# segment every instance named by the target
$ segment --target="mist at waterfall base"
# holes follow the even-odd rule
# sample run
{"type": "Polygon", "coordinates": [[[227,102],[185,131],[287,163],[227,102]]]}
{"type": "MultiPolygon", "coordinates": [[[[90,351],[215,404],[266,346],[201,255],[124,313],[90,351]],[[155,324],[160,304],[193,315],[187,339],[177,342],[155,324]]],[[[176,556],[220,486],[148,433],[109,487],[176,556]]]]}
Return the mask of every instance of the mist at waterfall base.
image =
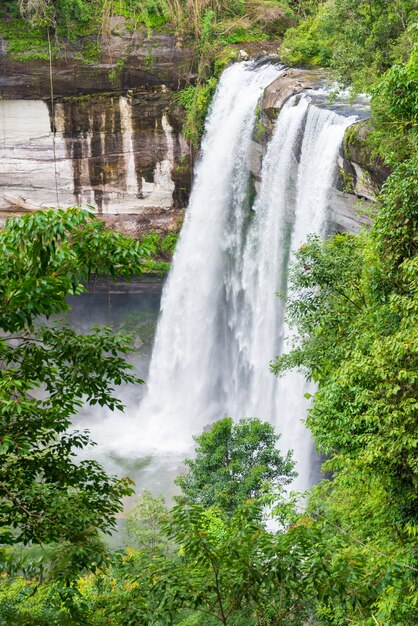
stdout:
{"type": "Polygon", "coordinates": [[[239,63],[227,69],[221,78],[207,122],[190,201],[170,272],[163,291],[160,314],[147,381],[146,395],[135,408],[130,402],[125,414],[109,414],[98,424],[91,424],[92,438],[98,442],[97,456],[109,457],[113,454],[126,460],[144,459],[144,464],[134,476],[139,490],[145,487],[171,495],[171,480],[180,469],[182,459],[193,451],[192,437],[219,418],[229,414],[235,419],[255,417],[271,422],[281,435],[279,446],[283,450],[293,449],[298,475],[293,487],[304,491],[318,479],[318,462],[309,433],[303,424],[308,402],[304,396],[313,388],[300,373],[291,372],[279,380],[269,371],[269,364],[275,356],[290,348],[291,332],[284,322],[284,301],[276,295],[286,293],[288,268],[292,254],[306,239],[309,233],[324,235],[329,231],[329,193],[335,174],[338,153],[346,127],[356,119],[315,105],[315,98],[321,101],[325,92],[311,92],[291,97],[280,112],[263,161],[260,187],[253,203],[248,165],[258,102],[263,90],[282,70],[273,64],[239,63]]]}

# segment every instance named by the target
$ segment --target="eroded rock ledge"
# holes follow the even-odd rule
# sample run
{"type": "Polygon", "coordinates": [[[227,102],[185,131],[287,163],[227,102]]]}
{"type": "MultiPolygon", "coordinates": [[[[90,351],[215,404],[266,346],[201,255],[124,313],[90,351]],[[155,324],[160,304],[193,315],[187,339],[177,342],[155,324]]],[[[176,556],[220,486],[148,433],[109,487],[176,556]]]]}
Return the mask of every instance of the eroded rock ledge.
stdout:
{"type": "Polygon", "coordinates": [[[265,89],[262,100],[261,106],[262,110],[266,117],[270,122],[274,122],[279,112],[287,100],[292,96],[312,88],[318,87],[326,81],[328,77],[326,73],[322,70],[307,70],[295,68],[290,68],[285,70],[265,89]]]}

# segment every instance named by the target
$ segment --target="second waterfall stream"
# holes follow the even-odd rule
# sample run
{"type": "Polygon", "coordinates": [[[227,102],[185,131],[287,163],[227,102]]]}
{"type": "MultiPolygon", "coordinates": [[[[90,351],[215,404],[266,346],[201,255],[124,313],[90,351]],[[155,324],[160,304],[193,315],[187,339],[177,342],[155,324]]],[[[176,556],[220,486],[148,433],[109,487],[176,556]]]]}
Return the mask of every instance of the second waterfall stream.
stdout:
{"type": "Polygon", "coordinates": [[[310,437],[302,422],[305,416],[307,383],[301,375],[292,372],[279,381],[269,370],[269,363],[285,348],[289,330],[285,328],[283,302],[276,293],[286,293],[289,259],[310,233],[326,234],[329,224],[329,195],[336,169],[338,153],[345,129],[354,119],[314,105],[307,93],[289,99],[280,112],[262,164],[261,184],[256,199],[252,199],[248,165],[258,101],[264,89],[281,71],[277,65],[244,62],[236,64],[225,71],[218,86],[207,122],[189,206],[164,291],[150,368],[147,393],[135,417],[135,432],[125,433],[131,449],[156,451],[160,455],[180,454],[180,459],[191,451],[192,436],[217,419],[227,415],[234,418],[255,417],[272,422],[281,436],[280,445],[284,450],[293,449],[299,476],[295,486],[303,490],[314,482],[315,457],[310,437]]]}

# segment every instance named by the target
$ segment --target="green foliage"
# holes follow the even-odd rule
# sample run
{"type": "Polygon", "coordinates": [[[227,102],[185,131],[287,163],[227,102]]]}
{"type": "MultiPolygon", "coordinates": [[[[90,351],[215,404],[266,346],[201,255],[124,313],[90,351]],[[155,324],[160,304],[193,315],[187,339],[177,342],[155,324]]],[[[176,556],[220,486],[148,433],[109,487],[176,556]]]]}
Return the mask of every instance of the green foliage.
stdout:
{"type": "Polygon", "coordinates": [[[66,297],[84,291],[83,282],[94,272],[128,276],[141,271],[143,258],[150,252],[133,240],[105,230],[102,222],[85,211],[72,209],[67,211],[45,211],[8,221],[0,236],[0,247],[3,261],[0,271],[0,326],[2,333],[0,348],[2,367],[0,379],[0,409],[2,418],[0,432],[0,520],[3,543],[72,541],[81,547],[76,559],[78,567],[84,567],[91,557],[87,544],[97,531],[110,532],[115,523],[115,513],[121,509],[121,496],[131,493],[130,480],[108,476],[97,462],[89,461],[75,462],[75,450],[85,448],[90,442],[88,433],[68,431],[71,418],[83,404],[107,406],[114,410],[124,408],[114,393],[113,385],[129,382],[140,382],[122,356],[129,351],[128,342],[121,337],[113,336],[110,329],[94,329],[91,334],[79,335],[63,324],[46,324],[41,320],[68,310],[66,297]]]}
{"type": "Polygon", "coordinates": [[[121,0],[116,3],[109,0],[10,0],[0,10],[0,15],[10,18],[23,17],[34,25],[56,29],[58,33],[72,40],[76,33],[80,35],[93,34],[94,28],[107,27],[109,19],[114,14],[125,17],[129,28],[145,27],[149,30],[170,29],[185,36],[193,36],[199,47],[207,37],[209,31],[214,33],[214,25],[220,36],[227,34],[234,40],[234,30],[238,41],[243,41],[240,34],[243,30],[255,30],[246,41],[254,41],[265,37],[264,32],[268,31],[268,36],[275,36],[293,13],[290,4],[287,0],[260,0],[249,2],[242,0],[201,0],[191,3],[186,0],[121,0]]]}
{"type": "Polygon", "coordinates": [[[42,626],[70,626],[72,622],[71,614],[65,606],[57,601],[58,597],[59,584],[44,584],[35,589],[33,584],[22,576],[12,580],[2,579],[0,583],[0,605],[1,623],[7,626],[27,626],[31,625],[42,626]]]}
{"type": "Polygon", "coordinates": [[[57,0],[55,3],[57,10],[66,24],[70,24],[72,22],[76,22],[85,23],[92,19],[95,8],[96,1],[88,3],[84,2],[84,0],[57,0]]]}
{"type": "Polygon", "coordinates": [[[360,279],[363,265],[363,238],[345,234],[336,236],[323,242],[317,236],[311,236],[306,243],[297,251],[295,260],[291,268],[289,280],[290,292],[299,295],[290,299],[287,304],[289,321],[298,331],[298,341],[291,352],[278,358],[273,367],[275,374],[281,374],[284,370],[294,367],[303,367],[315,381],[319,380],[320,374],[334,371],[344,356],[346,347],[351,345],[351,323],[364,304],[364,296],[360,279]],[[322,317],[324,311],[328,312],[326,318],[322,317]]]}
{"type": "MultiPolygon", "coordinates": [[[[329,555],[324,562],[329,572],[328,592],[318,599],[317,614],[324,624],[363,624],[412,625],[416,623],[418,600],[416,589],[416,541],[418,505],[417,423],[418,319],[418,231],[417,160],[415,154],[397,165],[381,191],[379,212],[370,231],[359,236],[337,235],[324,242],[312,237],[299,251],[291,271],[291,297],[288,306],[288,316],[299,337],[290,353],[277,359],[273,367],[276,374],[292,367],[300,367],[319,384],[307,421],[319,450],[330,458],[323,467],[334,474],[333,483],[323,482],[316,489],[308,504],[329,555]]],[[[399,80],[399,105],[406,121],[411,117],[409,92],[402,96],[406,74],[395,70],[388,80],[399,80]]],[[[410,125],[401,122],[398,154],[409,140],[410,125]]],[[[387,104],[395,107],[394,96],[387,104]]],[[[392,128],[385,137],[391,140],[392,128]]]]}
{"type": "Polygon", "coordinates": [[[231,418],[224,418],[214,423],[210,429],[194,438],[197,445],[195,458],[184,460],[188,468],[188,473],[177,478],[175,482],[181,487],[186,502],[200,504],[207,507],[216,506],[230,514],[246,499],[258,497],[265,485],[287,485],[295,475],[293,470],[294,466],[290,451],[283,457],[275,447],[279,437],[270,424],[254,418],[244,419],[235,424],[231,418]]]}
{"type": "Polygon", "coordinates": [[[15,331],[27,327],[31,328],[36,317],[40,315],[48,316],[68,310],[65,296],[80,293],[83,289],[82,282],[88,280],[93,272],[113,276],[129,276],[141,272],[143,259],[151,255],[147,247],[117,233],[106,230],[103,223],[88,211],[70,209],[40,211],[19,219],[8,220],[5,229],[0,234],[0,247],[3,260],[0,277],[0,326],[7,331],[15,331]]]}
{"type": "Polygon", "coordinates": [[[172,516],[166,527],[169,535],[180,547],[178,563],[174,572],[168,571],[162,582],[168,592],[174,595],[174,602],[179,608],[189,607],[201,613],[200,621],[195,622],[231,624],[246,626],[271,623],[300,624],[307,615],[308,588],[302,589],[302,584],[300,552],[291,550],[289,537],[281,534],[271,534],[265,530],[260,522],[261,512],[260,503],[252,501],[240,506],[230,518],[216,509],[207,509],[198,505],[185,506],[181,504],[173,509],[172,516]],[[209,622],[211,616],[216,619],[209,622]]]}
{"type": "MultiPolygon", "coordinates": [[[[387,286],[388,290],[392,286],[406,295],[413,285],[413,268],[418,249],[417,233],[418,223],[418,154],[413,154],[411,158],[398,165],[385,184],[381,195],[380,210],[377,216],[373,232],[377,251],[382,258],[388,279],[393,283],[387,286]]],[[[414,296],[412,291],[409,291],[410,296],[414,296]]],[[[408,317],[408,310],[403,313],[408,317]]]]}
{"type": "Polygon", "coordinates": [[[418,153],[418,45],[415,45],[408,60],[403,64],[397,64],[387,71],[374,88],[372,102],[373,121],[375,128],[372,139],[376,151],[389,163],[393,166],[398,162],[418,153]]]}
{"type": "MultiPolygon", "coordinates": [[[[8,49],[14,58],[20,61],[35,59],[49,60],[48,43],[45,28],[28,24],[24,19],[14,19],[9,21],[0,20],[0,35],[8,41],[7,45],[8,49]]],[[[52,45],[52,50],[54,57],[56,53],[56,46],[52,45]]]]}
{"type": "Polygon", "coordinates": [[[115,11],[126,18],[131,25],[131,29],[134,25],[138,26],[143,25],[149,30],[157,30],[170,21],[173,15],[172,8],[167,0],[125,0],[115,7],[115,11]]]}
{"type": "MultiPolygon", "coordinates": [[[[101,47],[98,41],[87,40],[83,46],[81,57],[82,61],[86,63],[96,63],[100,62],[101,56],[101,47]]],[[[117,71],[120,71],[120,65],[119,60],[116,62],[117,71]]],[[[122,63],[123,66],[123,60],[122,63]]]]}
{"type": "Polygon", "coordinates": [[[287,30],[281,49],[283,60],[292,65],[304,63],[328,66],[335,69],[340,80],[354,84],[356,88],[369,90],[377,76],[389,69],[392,64],[404,60],[409,53],[413,44],[416,31],[417,11],[416,3],[411,0],[398,0],[394,2],[387,0],[328,0],[321,3],[299,3],[305,6],[302,20],[298,27],[287,30]]]}
{"type": "Polygon", "coordinates": [[[244,27],[240,28],[239,27],[233,30],[232,34],[229,34],[221,36],[221,41],[222,45],[235,44],[246,42],[267,41],[269,40],[269,36],[261,30],[259,28],[255,27],[249,29],[244,27]]]}
{"type": "Polygon", "coordinates": [[[233,626],[252,626],[277,623],[287,626],[300,626],[312,612],[313,587],[307,578],[308,570],[315,579],[319,560],[315,555],[317,534],[309,520],[299,520],[292,504],[276,504],[282,520],[287,526],[292,521],[291,532],[269,533],[260,521],[263,502],[252,501],[242,504],[231,517],[214,508],[206,509],[198,505],[179,504],[170,511],[161,527],[165,537],[171,544],[170,550],[147,547],[114,555],[110,565],[93,575],[79,580],[77,589],[81,593],[87,612],[89,624],[131,625],[140,623],[165,625],[172,624],[193,626],[223,624],[233,626]]]}
{"type": "Polygon", "coordinates": [[[291,28],[287,30],[280,50],[281,56],[284,62],[290,65],[309,64],[326,66],[330,64],[331,56],[331,36],[332,20],[330,16],[329,8],[327,4],[318,6],[318,13],[304,21],[296,28],[291,28]]]}
{"type": "Polygon", "coordinates": [[[217,84],[217,79],[213,77],[200,84],[192,85],[177,93],[175,97],[176,102],[184,107],[186,111],[186,116],[183,128],[184,135],[196,149],[198,147],[204,128],[204,121],[217,84]]]}
{"type": "Polygon", "coordinates": [[[141,237],[140,242],[141,246],[143,246],[150,252],[150,257],[144,260],[142,268],[144,272],[156,273],[161,274],[166,274],[170,268],[171,260],[175,250],[179,234],[178,232],[170,232],[163,236],[156,231],[152,231],[141,237]]]}
{"type": "MultiPolygon", "coordinates": [[[[417,367],[416,316],[418,303],[414,286],[416,282],[416,242],[407,222],[405,232],[402,218],[398,230],[393,228],[393,214],[381,212],[375,229],[376,245],[385,249],[386,258],[381,262],[374,249],[374,241],[366,244],[353,236],[339,236],[323,245],[315,239],[300,250],[297,263],[293,270],[293,286],[299,295],[292,299],[288,311],[293,323],[300,331],[299,346],[289,355],[278,359],[275,366],[276,373],[286,367],[303,365],[320,386],[307,422],[313,433],[320,451],[332,456],[338,453],[338,464],[347,458],[386,477],[390,488],[396,491],[405,504],[412,498],[418,477],[415,451],[417,443],[415,435],[417,416],[415,371],[417,367]],[[388,270],[395,261],[398,273],[396,283],[391,283],[388,270]],[[393,258],[388,243],[388,229],[391,241],[397,243],[393,258]]],[[[384,203],[389,201],[391,184],[387,186],[384,203]]]]}
{"type": "Polygon", "coordinates": [[[313,516],[318,540],[317,549],[321,559],[323,571],[326,575],[318,588],[316,611],[320,624],[378,624],[412,626],[416,623],[418,597],[416,591],[416,526],[403,524],[398,510],[378,475],[347,467],[346,471],[337,474],[332,482],[324,481],[315,488],[310,500],[308,513],[313,516]]]}

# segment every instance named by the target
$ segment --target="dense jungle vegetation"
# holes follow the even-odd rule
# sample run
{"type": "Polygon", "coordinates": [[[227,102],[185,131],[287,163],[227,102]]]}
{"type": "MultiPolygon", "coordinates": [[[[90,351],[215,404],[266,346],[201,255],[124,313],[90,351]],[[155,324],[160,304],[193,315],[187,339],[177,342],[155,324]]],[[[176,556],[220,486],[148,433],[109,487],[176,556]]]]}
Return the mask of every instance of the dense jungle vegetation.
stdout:
{"type": "Polygon", "coordinates": [[[276,434],[259,420],[221,420],[196,439],[196,458],[186,462],[189,473],[177,480],[183,494],[170,510],[158,494],[143,493],[127,517],[127,549],[111,552],[102,537],[111,530],[123,496],[131,492],[130,480],[117,480],[92,461],[75,462],[75,451],[89,444],[86,433],[67,434],[70,419],[82,402],[120,408],[114,388],[123,381],[139,383],[122,357],[129,349],[126,341],[104,328],[82,336],[64,327],[45,325],[44,318],[66,310],[65,296],[81,292],[83,281],[93,272],[130,276],[146,270],[156,249],[152,238],[139,244],[105,231],[100,223],[83,211],[46,212],[10,222],[1,233],[0,302],[1,353],[0,402],[0,506],[1,534],[0,625],[172,625],[299,626],[306,624],[329,626],[415,626],[418,622],[418,132],[418,9],[415,0],[91,0],[10,0],[2,4],[1,31],[17,55],[45,55],[48,32],[53,42],[81,37],[99,42],[113,12],[125,16],[132,28],[170,29],[197,48],[197,80],[177,97],[186,108],[189,137],[196,142],[219,71],[246,41],[274,39],[284,63],[328,66],[340,83],[372,96],[367,152],[392,170],[381,191],[372,227],[359,235],[340,234],[323,241],[313,237],[300,249],[290,271],[294,296],[288,305],[288,317],[299,337],[291,353],[271,364],[276,376],[296,366],[319,385],[307,421],[319,450],[324,456],[326,477],[306,498],[283,491],[294,471],[291,456],[280,456],[275,449],[276,434]],[[268,531],[263,521],[268,509],[278,531],[268,531]]]}

